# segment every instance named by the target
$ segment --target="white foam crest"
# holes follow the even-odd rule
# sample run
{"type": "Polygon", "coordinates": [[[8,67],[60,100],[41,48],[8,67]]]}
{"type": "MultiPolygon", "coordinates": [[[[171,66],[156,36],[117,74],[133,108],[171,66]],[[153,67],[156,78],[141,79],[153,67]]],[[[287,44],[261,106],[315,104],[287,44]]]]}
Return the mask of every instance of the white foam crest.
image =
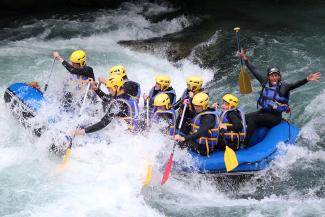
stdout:
{"type": "Polygon", "coordinates": [[[306,139],[310,144],[315,145],[320,142],[324,141],[324,137],[325,127],[323,123],[325,122],[324,105],[325,107],[324,101],[325,103],[325,92],[324,90],[318,95],[307,105],[303,114],[304,119],[310,120],[303,126],[301,130],[301,134],[302,138],[306,139]]]}
{"type": "Polygon", "coordinates": [[[316,150],[318,151],[308,149],[308,147],[304,147],[295,145],[290,145],[288,146],[284,144],[279,144],[278,147],[280,152],[285,153],[284,155],[281,155],[276,158],[276,160],[272,161],[271,167],[272,171],[272,174],[276,175],[276,173],[278,177],[283,177],[283,172],[288,172],[288,168],[299,165],[299,167],[306,168],[304,169],[310,168],[314,167],[313,166],[312,162],[323,161],[325,161],[325,152],[322,150],[316,150]]]}
{"type": "Polygon", "coordinates": [[[150,134],[146,137],[139,135],[131,135],[124,132],[126,125],[120,126],[116,123],[106,128],[100,132],[100,140],[92,138],[82,137],[76,138],[72,150],[71,162],[66,170],[57,181],[61,182],[62,187],[60,190],[59,197],[53,202],[35,208],[36,216],[41,216],[45,213],[52,213],[51,216],[70,216],[73,214],[66,210],[79,210],[77,216],[82,216],[86,213],[92,216],[102,215],[123,216],[161,216],[161,214],[154,209],[147,207],[140,193],[142,185],[142,181],[145,176],[148,159],[152,153],[147,153],[152,147],[156,147],[156,152],[163,144],[159,143],[165,139],[162,135],[155,133],[150,134]],[[56,207],[54,213],[50,212],[56,207]],[[68,206],[66,200],[70,201],[68,206]],[[110,144],[106,144],[109,139],[110,144]],[[77,145],[82,143],[82,146],[77,145]]]}
{"type": "Polygon", "coordinates": [[[205,210],[221,208],[224,210],[231,208],[238,210],[239,213],[246,210],[247,215],[248,216],[252,216],[257,213],[267,213],[271,215],[277,213],[277,215],[286,216],[297,216],[298,213],[310,213],[313,209],[315,213],[320,214],[325,212],[323,205],[325,199],[320,199],[316,197],[298,198],[295,192],[289,195],[283,196],[272,195],[259,200],[251,198],[246,199],[236,198],[230,198],[226,195],[217,191],[215,187],[216,183],[210,184],[202,180],[202,185],[193,185],[197,180],[193,179],[190,184],[186,184],[179,182],[173,182],[172,185],[167,185],[171,189],[167,189],[174,193],[164,198],[159,197],[157,199],[163,206],[176,212],[187,213],[188,210],[191,214],[194,208],[198,214],[205,210]],[[312,205],[312,207],[305,207],[304,204],[312,205]],[[250,210],[248,214],[247,210],[250,210]],[[291,214],[293,215],[286,215],[291,214]]]}

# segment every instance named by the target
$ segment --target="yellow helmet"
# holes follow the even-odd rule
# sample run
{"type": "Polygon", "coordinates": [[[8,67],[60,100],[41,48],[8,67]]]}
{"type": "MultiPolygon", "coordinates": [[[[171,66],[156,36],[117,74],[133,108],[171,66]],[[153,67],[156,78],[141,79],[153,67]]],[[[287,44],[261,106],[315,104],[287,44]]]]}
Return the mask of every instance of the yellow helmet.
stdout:
{"type": "Polygon", "coordinates": [[[165,106],[167,110],[170,108],[170,99],[168,95],[164,93],[160,94],[158,94],[154,99],[154,106],[165,106]]]}
{"type": "Polygon", "coordinates": [[[122,86],[123,86],[125,82],[121,75],[111,75],[106,81],[105,83],[106,87],[113,89],[115,93],[116,91],[118,92],[122,86]]]}
{"type": "Polygon", "coordinates": [[[170,86],[171,80],[170,76],[162,74],[158,75],[157,75],[155,79],[156,83],[160,84],[161,88],[159,88],[163,91],[165,91],[170,86]]]}
{"type": "Polygon", "coordinates": [[[201,77],[197,76],[188,76],[186,82],[188,86],[189,84],[189,90],[191,91],[195,91],[199,90],[202,86],[203,85],[203,81],[201,77]]]}
{"type": "Polygon", "coordinates": [[[112,67],[111,67],[109,71],[109,76],[115,74],[121,75],[122,77],[126,76],[126,70],[124,66],[122,65],[117,65],[112,67]]]}
{"type": "Polygon", "coordinates": [[[72,53],[70,57],[70,60],[71,62],[76,64],[80,64],[80,66],[84,66],[86,62],[86,53],[82,50],[77,50],[73,52],[72,53]]]}
{"type": "Polygon", "coordinates": [[[202,106],[203,110],[207,109],[209,102],[209,97],[206,93],[202,92],[201,93],[195,94],[192,101],[192,104],[196,106],[202,106]]]}
{"type": "Polygon", "coordinates": [[[238,105],[239,101],[237,97],[231,94],[226,94],[221,98],[230,105],[229,106],[229,107],[234,109],[238,107],[238,105]]]}

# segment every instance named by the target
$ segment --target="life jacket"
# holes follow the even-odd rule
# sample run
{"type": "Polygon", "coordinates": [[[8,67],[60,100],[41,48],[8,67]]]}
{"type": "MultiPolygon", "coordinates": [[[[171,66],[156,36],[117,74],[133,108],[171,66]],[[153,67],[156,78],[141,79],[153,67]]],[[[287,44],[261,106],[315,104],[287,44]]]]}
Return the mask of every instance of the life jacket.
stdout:
{"type": "Polygon", "coordinates": [[[128,108],[126,117],[122,117],[120,118],[126,121],[128,125],[128,129],[133,131],[139,129],[139,110],[137,102],[135,99],[125,99],[121,97],[117,97],[114,99],[118,102],[126,104],[128,108]]]}
{"type": "Polygon", "coordinates": [[[191,123],[192,131],[191,129],[191,134],[195,133],[200,127],[200,122],[203,115],[211,114],[212,115],[215,117],[215,122],[214,127],[207,132],[206,133],[205,135],[195,140],[195,142],[206,147],[206,152],[209,157],[209,153],[212,152],[216,145],[217,145],[219,137],[219,125],[220,121],[218,115],[216,111],[211,111],[207,110],[198,114],[192,119],[191,123]]]}
{"type": "Polygon", "coordinates": [[[173,100],[171,103],[172,105],[175,104],[176,100],[176,93],[174,89],[172,89],[168,91],[159,91],[154,97],[153,92],[154,94],[154,87],[150,89],[149,95],[150,101],[154,102],[154,100],[155,96],[157,96],[159,94],[163,93],[168,94],[172,94],[174,95],[173,100]]]}
{"type": "MultiPolygon", "coordinates": [[[[188,104],[188,109],[193,110],[194,108],[193,104],[192,103],[192,98],[189,97],[189,92],[190,92],[188,88],[186,88],[183,93],[181,99],[188,99],[190,102],[189,106],[188,104]]],[[[201,87],[200,91],[199,91],[196,93],[205,92],[203,87],[202,89],[201,87]]],[[[178,114],[181,115],[181,113],[178,114]]]]}
{"type": "Polygon", "coordinates": [[[175,128],[176,122],[176,114],[174,109],[166,110],[167,111],[158,110],[154,109],[152,114],[151,119],[152,119],[154,123],[159,123],[159,116],[166,114],[170,115],[171,118],[171,122],[169,126],[168,127],[169,131],[169,135],[173,136],[174,134],[175,136],[176,126],[175,128]]]}
{"type": "Polygon", "coordinates": [[[240,132],[236,132],[228,130],[223,130],[220,134],[224,139],[231,143],[233,143],[237,144],[237,149],[239,148],[241,143],[244,141],[246,134],[246,123],[244,113],[240,108],[236,108],[238,109],[230,109],[225,111],[220,114],[220,117],[221,123],[225,124],[227,126],[232,126],[232,125],[228,116],[229,114],[229,112],[235,111],[239,112],[241,118],[241,122],[243,126],[242,130],[240,132]]]}
{"type": "Polygon", "coordinates": [[[289,111],[289,106],[288,102],[289,100],[289,96],[287,97],[282,97],[279,95],[279,91],[281,84],[281,83],[278,84],[274,86],[270,86],[270,82],[266,82],[268,83],[264,84],[262,89],[260,93],[260,96],[257,101],[257,107],[260,105],[262,109],[266,111],[285,112],[289,111]]]}

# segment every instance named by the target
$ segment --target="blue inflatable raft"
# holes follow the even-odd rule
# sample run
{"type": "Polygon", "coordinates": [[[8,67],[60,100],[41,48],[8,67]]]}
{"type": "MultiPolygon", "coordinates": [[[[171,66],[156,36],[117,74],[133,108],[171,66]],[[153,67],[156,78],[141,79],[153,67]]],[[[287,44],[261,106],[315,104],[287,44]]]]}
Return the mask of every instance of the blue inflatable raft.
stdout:
{"type": "MultiPolygon", "coordinates": [[[[248,148],[236,151],[236,154],[239,166],[228,174],[242,174],[253,173],[264,169],[268,167],[270,163],[277,155],[282,154],[278,149],[278,144],[282,142],[287,145],[290,144],[294,144],[299,134],[299,129],[295,126],[286,122],[283,122],[278,125],[270,129],[264,128],[260,128],[255,132],[251,141],[254,145],[248,148]]],[[[212,173],[226,173],[226,170],[224,160],[224,152],[219,151],[217,152],[213,152],[209,157],[200,155],[195,152],[189,152],[193,159],[193,164],[188,166],[184,166],[184,163],[179,162],[175,164],[174,169],[179,172],[189,172],[212,173]]]]}
{"type": "Polygon", "coordinates": [[[39,90],[25,83],[15,83],[11,85],[10,85],[5,92],[4,98],[6,103],[17,103],[22,106],[27,110],[30,112],[35,114],[39,109],[44,98],[43,93],[39,90]]]}
{"type": "MultiPolygon", "coordinates": [[[[37,113],[40,108],[44,98],[42,92],[26,83],[14,83],[7,88],[4,94],[4,101],[8,104],[10,109],[15,117],[26,127],[31,127],[29,123],[28,124],[28,119],[35,117],[37,113]]],[[[41,131],[39,128],[32,130],[34,134],[39,136],[41,131]]]]}

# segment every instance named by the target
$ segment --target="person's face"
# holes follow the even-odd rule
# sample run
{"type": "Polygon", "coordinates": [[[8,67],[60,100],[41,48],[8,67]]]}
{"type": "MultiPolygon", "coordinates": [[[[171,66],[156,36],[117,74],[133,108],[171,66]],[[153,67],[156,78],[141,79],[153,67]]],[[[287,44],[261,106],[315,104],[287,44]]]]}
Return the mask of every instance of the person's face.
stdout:
{"type": "Polygon", "coordinates": [[[72,63],[72,66],[75,68],[82,68],[80,64],[78,63],[72,63]]]}
{"type": "Polygon", "coordinates": [[[157,110],[160,111],[166,111],[167,110],[165,106],[157,106],[157,110]]]}
{"type": "Polygon", "coordinates": [[[275,85],[279,82],[280,78],[280,75],[277,73],[273,73],[269,75],[268,78],[268,79],[272,86],[273,85],[274,86],[275,85]]]}
{"type": "Polygon", "coordinates": [[[194,105],[195,112],[198,113],[202,112],[203,111],[203,107],[201,106],[194,105]]]}
{"type": "Polygon", "coordinates": [[[116,95],[116,89],[111,87],[109,88],[108,89],[110,94],[114,96],[116,95]]]}
{"type": "Polygon", "coordinates": [[[230,109],[229,104],[229,103],[223,100],[222,105],[222,110],[225,111],[230,109]]]}
{"type": "Polygon", "coordinates": [[[161,85],[157,83],[156,82],[154,89],[157,90],[161,90],[161,85]]]}

